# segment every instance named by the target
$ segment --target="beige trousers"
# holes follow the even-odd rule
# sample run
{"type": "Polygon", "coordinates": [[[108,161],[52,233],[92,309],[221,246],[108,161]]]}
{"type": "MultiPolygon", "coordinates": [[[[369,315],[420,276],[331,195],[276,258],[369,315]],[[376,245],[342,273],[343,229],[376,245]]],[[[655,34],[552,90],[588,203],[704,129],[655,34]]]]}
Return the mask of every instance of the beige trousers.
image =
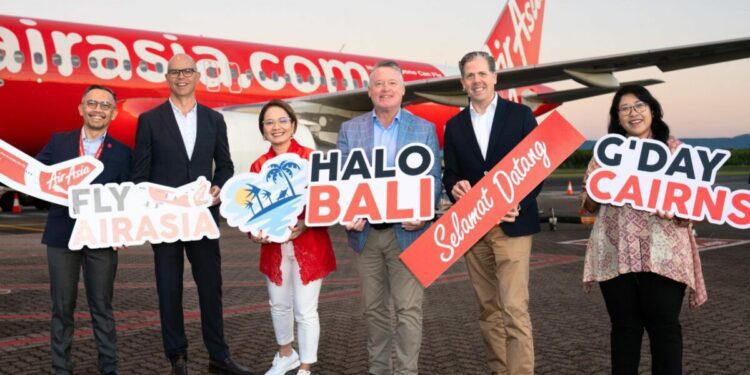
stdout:
{"type": "Polygon", "coordinates": [[[529,263],[532,240],[532,236],[509,237],[505,235],[500,226],[495,226],[465,254],[469,276],[480,305],[479,323],[487,354],[489,367],[498,374],[534,374],[534,355],[531,320],[528,310],[529,298],[529,263]]]}

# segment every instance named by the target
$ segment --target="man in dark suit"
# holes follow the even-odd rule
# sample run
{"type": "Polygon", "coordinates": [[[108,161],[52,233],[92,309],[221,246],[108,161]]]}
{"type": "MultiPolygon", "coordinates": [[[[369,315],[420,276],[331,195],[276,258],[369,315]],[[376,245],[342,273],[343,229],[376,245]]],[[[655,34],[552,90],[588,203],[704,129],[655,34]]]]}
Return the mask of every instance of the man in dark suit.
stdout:
{"type": "MultiPolygon", "coordinates": [[[[529,260],[533,234],[540,230],[536,197],[541,189],[541,184],[504,216],[500,224],[492,229],[466,253],[465,258],[471,281],[480,304],[480,326],[488,357],[488,364],[494,373],[521,374],[532,374],[534,370],[534,356],[531,324],[528,308],[529,260]]],[[[470,105],[448,121],[445,128],[444,147],[445,168],[443,182],[450,199],[454,202],[459,199],[536,127],[536,120],[528,107],[499,98],[495,91],[496,76],[494,59],[485,52],[471,52],[460,60],[461,82],[470,99],[470,105]]]]}
{"type": "MultiPolygon", "coordinates": [[[[184,54],[177,54],[169,60],[166,78],[171,94],[166,102],[139,116],[134,157],[133,181],[137,183],[146,181],[172,187],[177,187],[194,181],[202,175],[212,184],[210,192],[214,200],[211,211],[218,224],[218,205],[220,188],[235,173],[229,150],[226,125],[221,114],[196,102],[195,91],[200,75],[192,58],[184,54]]],[[[198,290],[203,338],[210,357],[209,373],[250,374],[248,370],[233,361],[224,337],[222,294],[221,259],[218,239],[203,238],[196,241],[179,241],[172,243],[153,244],[156,278],[164,349],[175,374],[187,374],[187,339],[185,335],[182,301],[184,253],[191,263],[193,276],[198,290]]]]}
{"type": "MultiPolygon", "coordinates": [[[[52,303],[51,337],[52,367],[53,374],[72,374],[73,364],[70,356],[74,329],[74,313],[76,305],[79,276],[82,267],[88,303],[92,319],[98,353],[97,367],[102,374],[119,374],[116,353],[116,332],[112,305],[113,287],[118,261],[116,249],[90,249],[86,247],[77,251],[70,250],[68,245],[75,223],[68,213],[68,207],[52,204],[50,208],[42,242],[47,245],[47,252],[52,303]]],[[[82,128],[73,131],[55,134],[36,158],[44,164],[51,165],[85,155],[94,156],[104,164],[104,171],[93,180],[92,184],[121,183],[129,180],[132,154],[130,149],[107,134],[108,125],[117,115],[114,91],[103,86],[93,85],[86,89],[79,108],[84,124],[82,128]]]]}

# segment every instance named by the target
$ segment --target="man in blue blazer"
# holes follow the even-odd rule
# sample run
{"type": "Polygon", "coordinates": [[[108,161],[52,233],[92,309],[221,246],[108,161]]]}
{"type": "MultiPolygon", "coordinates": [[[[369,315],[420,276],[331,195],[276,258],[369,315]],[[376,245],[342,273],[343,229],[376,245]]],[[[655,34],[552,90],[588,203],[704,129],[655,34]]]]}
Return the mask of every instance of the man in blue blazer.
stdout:
{"type": "MultiPolygon", "coordinates": [[[[51,341],[52,361],[53,374],[72,374],[73,364],[70,356],[74,329],[74,313],[76,305],[79,277],[82,267],[88,304],[92,319],[98,354],[97,368],[103,374],[119,374],[116,353],[116,332],[112,303],[114,282],[118,259],[116,249],[90,249],[86,247],[77,251],[70,250],[68,245],[75,223],[68,213],[68,207],[52,204],[50,208],[42,242],[47,245],[47,253],[50,281],[50,293],[52,300],[51,341]]],[[[36,158],[44,164],[52,165],[85,155],[94,156],[104,164],[104,171],[94,179],[92,184],[120,183],[129,181],[131,162],[131,151],[128,147],[111,137],[107,132],[109,124],[117,115],[115,93],[109,88],[94,84],[85,90],[82,101],[78,108],[84,123],[83,128],[68,132],[55,133],[36,158]]]]}
{"type": "MultiPolygon", "coordinates": [[[[173,187],[177,187],[194,181],[202,175],[212,184],[210,191],[214,199],[211,211],[218,224],[218,207],[220,188],[235,173],[229,150],[226,125],[222,115],[211,109],[197,103],[195,91],[200,75],[192,58],[185,54],[177,54],[170,59],[165,76],[171,92],[169,99],[164,103],[140,115],[138,121],[134,158],[133,181],[137,183],[145,181],[173,187]]],[[[187,374],[187,339],[185,333],[182,301],[183,287],[184,253],[191,263],[193,276],[198,290],[203,338],[209,355],[209,373],[250,374],[248,370],[233,361],[224,337],[222,294],[221,259],[218,239],[203,238],[196,241],[179,241],[172,243],[153,244],[156,278],[164,349],[166,357],[171,361],[173,374],[187,374]]]]}
{"type": "MultiPolygon", "coordinates": [[[[430,223],[418,221],[395,224],[370,224],[361,218],[347,225],[348,244],[358,253],[356,257],[362,285],[365,317],[368,331],[369,372],[376,375],[395,374],[418,374],[418,356],[422,335],[422,309],[423,287],[399,259],[399,254],[427,229],[430,223]],[[391,331],[390,306],[391,300],[394,306],[397,320],[395,335],[391,331]],[[391,351],[395,343],[396,363],[391,365],[391,351]]],[[[405,91],[401,68],[394,61],[381,61],[374,66],[370,76],[368,92],[374,106],[372,111],[343,123],[339,135],[337,145],[341,152],[342,160],[346,160],[352,149],[361,147],[369,158],[374,147],[383,145],[386,149],[388,166],[393,166],[397,152],[406,145],[415,142],[427,145],[435,157],[439,156],[438,142],[434,125],[400,108],[405,91]]],[[[440,195],[440,163],[436,161],[430,172],[435,182],[434,198],[436,206],[440,195]]]]}
{"type": "MultiPolygon", "coordinates": [[[[492,229],[464,255],[470,278],[480,304],[480,327],[487,352],[489,368],[496,374],[532,374],[534,370],[534,355],[530,316],[528,310],[529,261],[533,234],[540,230],[536,197],[541,189],[541,183],[503,218],[500,224],[492,229]]],[[[450,199],[454,202],[458,200],[536,127],[536,120],[528,107],[501,98],[495,93],[496,76],[494,59],[487,52],[471,52],[460,60],[461,82],[470,99],[470,105],[448,121],[445,128],[444,147],[444,169],[443,183],[450,199]]]]}

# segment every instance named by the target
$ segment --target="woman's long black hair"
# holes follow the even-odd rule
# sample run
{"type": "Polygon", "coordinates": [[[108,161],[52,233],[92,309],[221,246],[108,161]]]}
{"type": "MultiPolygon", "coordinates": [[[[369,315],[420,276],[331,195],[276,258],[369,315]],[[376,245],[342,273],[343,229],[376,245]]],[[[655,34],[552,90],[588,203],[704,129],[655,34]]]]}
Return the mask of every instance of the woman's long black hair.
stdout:
{"type": "Polygon", "coordinates": [[[619,106],[622,96],[628,94],[633,94],[641,101],[649,105],[652,115],[652,120],[651,129],[654,139],[658,140],[666,144],[670,134],[669,126],[663,120],[663,113],[661,105],[658,101],[645,87],[638,85],[627,85],[621,87],[614,96],[612,102],[609,112],[610,120],[609,119],[608,133],[616,133],[628,137],[627,133],[620,123],[619,118],[619,106]]]}

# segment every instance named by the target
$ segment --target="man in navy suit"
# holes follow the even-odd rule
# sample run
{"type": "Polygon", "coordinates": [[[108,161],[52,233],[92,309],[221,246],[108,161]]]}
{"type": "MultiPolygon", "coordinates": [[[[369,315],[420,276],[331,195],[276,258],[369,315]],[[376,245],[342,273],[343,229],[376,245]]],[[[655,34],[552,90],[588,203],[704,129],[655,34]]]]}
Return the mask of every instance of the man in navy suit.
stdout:
{"type": "MultiPolygon", "coordinates": [[[[211,211],[218,224],[218,207],[220,188],[235,173],[229,150],[226,125],[222,115],[211,109],[197,103],[195,91],[200,75],[192,58],[185,54],[177,54],[170,59],[165,77],[171,92],[169,99],[162,104],[140,115],[138,121],[134,158],[133,181],[137,183],[145,181],[173,187],[177,187],[194,181],[202,175],[212,184],[210,192],[214,200],[211,211]]],[[[203,339],[209,354],[209,373],[250,374],[248,370],[233,361],[224,337],[222,294],[221,259],[218,239],[203,238],[196,241],[179,241],[172,243],[153,244],[156,278],[164,349],[174,374],[187,374],[187,339],[185,335],[182,300],[184,253],[191,264],[192,272],[198,291],[203,339]]]]}
{"type": "MultiPolygon", "coordinates": [[[[118,259],[116,249],[90,249],[86,247],[77,251],[69,250],[68,243],[76,221],[69,216],[67,207],[51,204],[42,242],[47,245],[47,252],[52,303],[51,337],[52,369],[54,374],[72,374],[73,364],[70,356],[74,329],[74,313],[76,305],[79,276],[82,267],[87,298],[92,320],[98,353],[97,367],[102,374],[119,374],[116,353],[116,333],[112,303],[114,282],[118,259]]],[[[104,171],[94,179],[91,184],[121,183],[129,180],[131,164],[131,150],[107,134],[108,125],[117,115],[115,93],[109,88],[94,84],[85,90],[82,101],[78,108],[84,123],[83,127],[73,131],[55,134],[36,158],[44,164],[51,165],[85,155],[94,156],[104,164],[104,171]]]]}
{"type": "MultiPolygon", "coordinates": [[[[397,224],[371,224],[361,218],[346,226],[350,246],[357,252],[356,258],[362,284],[362,294],[368,333],[369,373],[377,375],[418,373],[418,357],[422,336],[422,311],[423,287],[401,261],[399,255],[428,228],[429,223],[422,221],[410,221],[397,224]],[[395,307],[396,323],[395,333],[391,328],[391,303],[395,307]],[[394,348],[396,362],[392,364],[391,353],[394,348]]],[[[373,103],[373,110],[342,124],[337,143],[343,161],[347,159],[352,149],[363,148],[369,160],[373,147],[382,146],[386,148],[388,166],[394,166],[397,152],[409,143],[420,143],[430,147],[434,156],[439,155],[437,137],[434,125],[400,108],[405,90],[401,68],[394,61],[382,61],[374,65],[370,78],[368,93],[373,103]]],[[[435,206],[440,197],[440,162],[435,162],[429,173],[434,179],[435,206]]]]}
{"type": "MultiPolygon", "coordinates": [[[[496,374],[532,374],[534,370],[534,356],[531,321],[528,311],[529,296],[528,287],[530,254],[533,234],[540,230],[536,197],[541,189],[541,184],[503,217],[500,224],[492,229],[464,255],[469,275],[480,305],[480,328],[487,351],[489,368],[496,374]]],[[[470,100],[470,105],[448,121],[445,128],[444,147],[444,169],[443,183],[450,199],[454,202],[458,200],[537,126],[536,120],[528,107],[499,98],[495,91],[496,76],[494,59],[487,52],[471,52],[460,60],[461,83],[470,100]]]]}

